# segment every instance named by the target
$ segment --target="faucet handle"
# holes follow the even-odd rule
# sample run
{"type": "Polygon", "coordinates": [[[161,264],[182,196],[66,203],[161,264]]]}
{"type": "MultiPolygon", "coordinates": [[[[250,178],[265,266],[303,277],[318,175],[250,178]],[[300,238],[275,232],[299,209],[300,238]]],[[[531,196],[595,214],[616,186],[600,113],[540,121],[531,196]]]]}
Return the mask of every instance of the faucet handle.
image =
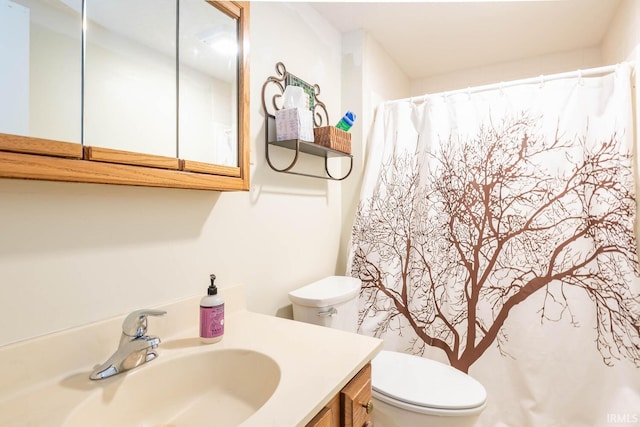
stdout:
{"type": "Polygon", "coordinates": [[[166,314],[166,311],[160,310],[142,309],[131,312],[124,320],[122,326],[123,334],[127,336],[136,338],[144,336],[147,330],[147,316],[162,316],[166,314]]]}

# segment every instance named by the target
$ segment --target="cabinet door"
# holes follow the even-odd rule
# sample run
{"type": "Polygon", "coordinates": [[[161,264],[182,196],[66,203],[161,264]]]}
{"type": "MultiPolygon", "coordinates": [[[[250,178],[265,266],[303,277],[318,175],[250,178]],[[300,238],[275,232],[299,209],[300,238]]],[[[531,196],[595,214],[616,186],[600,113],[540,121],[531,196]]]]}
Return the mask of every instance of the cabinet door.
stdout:
{"type": "Polygon", "coordinates": [[[0,151],[58,156],[68,158],[82,158],[81,138],[81,51],[82,17],[74,2],[61,0],[0,0],[0,151]]]}
{"type": "Polygon", "coordinates": [[[177,157],[176,124],[177,111],[176,90],[176,0],[86,0],[85,60],[84,79],[84,145],[88,146],[167,157],[177,157]]]}
{"type": "Polygon", "coordinates": [[[179,107],[178,115],[179,133],[178,138],[179,158],[187,161],[185,167],[188,171],[199,163],[238,167],[238,24],[238,19],[223,13],[211,4],[201,0],[181,0],[179,15],[179,107]]]}
{"type": "Polygon", "coordinates": [[[340,396],[336,395],[329,404],[320,411],[305,427],[340,427],[340,396]]]}
{"type": "Polygon", "coordinates": [[[371,365],[367,364],[340,392],[343,406],[342,427],[361,427],[370,426],[371,418],[370,414],[372,410],[371,371],[371,365]]]}
{"type": "Polygon", "coordinates": [[[333,427],[331,423],[331,409],[325,406],[305,427],[333,427]]]}

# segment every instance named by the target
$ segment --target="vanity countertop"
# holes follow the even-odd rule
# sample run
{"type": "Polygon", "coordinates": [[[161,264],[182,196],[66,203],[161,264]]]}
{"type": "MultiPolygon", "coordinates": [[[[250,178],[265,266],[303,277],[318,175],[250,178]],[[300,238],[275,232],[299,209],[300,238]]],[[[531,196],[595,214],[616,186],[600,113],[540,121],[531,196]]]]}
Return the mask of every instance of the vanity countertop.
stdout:
{"type": "MultiPolygon", "coordinates": [[[[187,354],[223,349],[245,349],[260,352],[274,359],[280,367],[280,380],[274,394],[255,414],[241,424],[242,426],[279,427],[303,426],[335,396],[361,368],[365,366],[382,348],[382,340],[252,312],[245,310],[243,288],[238,286],[219,290],[226,300],[225,334],[223,340],[214,344],[200,344],[198,337],[198,316],[199,296],[156,308],[166,310],[169,314],[160,318],[150,318],[148,333],[160,336],[159,359],[170,360],[187,354]]],[[[116,349],[124,316],[6,346],[0,348],[0,426],[64,426],[73,410],[92,393],[101,393],[108,380],[90,381],[89,375],[93,367],[102,362],[116,349]]],[[[158,362],[153,361],[117,377],[125,377],[158,362]]]]}

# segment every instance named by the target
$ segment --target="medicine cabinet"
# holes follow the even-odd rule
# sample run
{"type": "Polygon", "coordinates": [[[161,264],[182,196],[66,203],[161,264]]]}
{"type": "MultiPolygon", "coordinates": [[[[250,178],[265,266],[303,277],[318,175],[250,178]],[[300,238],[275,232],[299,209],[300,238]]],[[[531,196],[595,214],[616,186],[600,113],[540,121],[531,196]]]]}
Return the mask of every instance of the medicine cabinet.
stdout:
{"type": "Polygon", "coordinates": [[[0,100],[0,177],[229,191],[249,189],[249,3],[236,1],[173,0],[0,0],[0,40],[11,42],[0,44],[0,91],[4,96],[0,100]]]}

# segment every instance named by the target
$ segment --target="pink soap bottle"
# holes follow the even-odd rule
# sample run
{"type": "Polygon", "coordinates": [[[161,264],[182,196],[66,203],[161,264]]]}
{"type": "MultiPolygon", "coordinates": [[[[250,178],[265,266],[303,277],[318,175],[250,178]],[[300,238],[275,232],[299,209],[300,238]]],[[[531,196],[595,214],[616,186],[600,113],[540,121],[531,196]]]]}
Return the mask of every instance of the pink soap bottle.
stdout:
{"type": "Polygon", "coordinates": [[[202,298],[200,302],[200,338],[203,343],[215,343],[222,339],[224,332],[224,301],[222,297],[217,294],[217,288],[214,282],[216,278],[215,274],[210,274],[210,285],[207,291],[207,295],[202,298]]]}

